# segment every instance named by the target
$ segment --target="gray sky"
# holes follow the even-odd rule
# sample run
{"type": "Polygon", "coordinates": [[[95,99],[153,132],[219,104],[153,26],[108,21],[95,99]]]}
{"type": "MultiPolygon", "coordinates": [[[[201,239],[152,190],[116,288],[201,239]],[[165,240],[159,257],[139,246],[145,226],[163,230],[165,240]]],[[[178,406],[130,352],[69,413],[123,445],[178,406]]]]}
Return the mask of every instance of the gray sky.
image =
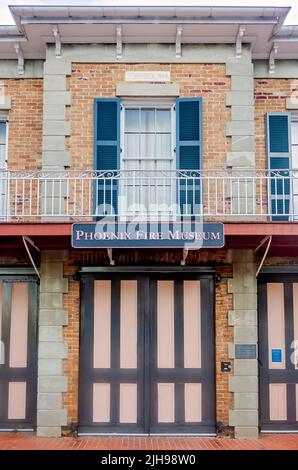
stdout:
{"type": "Polygon", "coordinates": [[[291,6],[292,10],[288,16],[285,24],[298,24],[298,0],[246,0],[243,2],[240,0],[178,0],[93,0],[60,0],[0,0],[0,24],[13,24],[13,21],[8,9],[8,4],[19,5],[74,5],[78,4],[89,5],[166,5],[174,5],[178,6],[179,4],[184,6],[189,5],[218,6],[291,6]]]}

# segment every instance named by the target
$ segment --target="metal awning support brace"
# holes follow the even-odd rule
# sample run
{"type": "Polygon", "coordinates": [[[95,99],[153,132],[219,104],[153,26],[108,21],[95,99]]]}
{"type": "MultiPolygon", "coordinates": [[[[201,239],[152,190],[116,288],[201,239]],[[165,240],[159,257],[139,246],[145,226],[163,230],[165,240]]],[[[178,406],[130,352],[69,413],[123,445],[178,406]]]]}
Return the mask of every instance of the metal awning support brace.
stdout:
{"type": "Polygon", "coordinates": [[[188,257],[189,250],[186,248],[184,249],[183,250],[183,257],[181,261],[181,266],[185,266],[187,257],[188,257]]]}
{"type": "Polygon", "coordinates": [[[276,64],[275,64],[277,52],[278,52],[278,45],[275,43],[274,42],[270,53],[269,60],[269,74],[274,74],[276,69],[276,64]]]}
{"type": "Polygon", "coordinates": [[[256,249],[256,252],[260,249],[267,240],[268,242],[268,243],[264,254],[260,264],[258,268],[256,274],[256,278],[261,270],[266,258],[271,245],[272,239],[272,235],[270,236],[266,236],[261,242],[256,249]]]}
{"type": "Polygon", "coordinates": [[[39,248],[35,245],[33,241],[27,236],[22,236],[23,243],[24,245],[30,260],[33,267],[39,279],[40,279],[40,275],[38,270],[35,264],[29,249],[27,242],[31,244],[38,252],[40,252],[39,248]]]}
{"type": "Polygon", "coordinates": [[[242,56],[242,41],[246,30],[246,26],[242,25],[240,25],[239,28],[236,40],[236,58],[241,58],[242,56]]]}
{"type": "Polygon", "coordinates": [[[176,30],[176,58],[181,58],[182,54],[182,45],[181,47],[182,35],[183,29],[182,25],[177,25],[176,30]]]}
{"type": "Polygon", "coordinates": [[[122,42],[122,27],[121,25],[117,25],[116,28],[116,55],[117,59],[121,59],[123,50],[122,52],[123,47],[122,42]]]}
{"type": "Polygon", "coordinates": [[[58,25],[57,25],[53,27],[53,33],[55,40],[55,54],[56,58],[61,58],[62,54],[61,39],[59,31],[58,25]]]}
{"type": "Polygon", "coordinates": [[[115,261],[113,259],[113,252],[112,248],[108,248],[107,251],[110,262],[110,265],[113,266],[115,265],[115,261]]]}
{"type": "Polygon", "coordinates": [[[16,43],[14,47],[17,55],[18,63],[17,70],[19,75],[24,75],[24,57],[23,52],[19,43],[16,43]]]}

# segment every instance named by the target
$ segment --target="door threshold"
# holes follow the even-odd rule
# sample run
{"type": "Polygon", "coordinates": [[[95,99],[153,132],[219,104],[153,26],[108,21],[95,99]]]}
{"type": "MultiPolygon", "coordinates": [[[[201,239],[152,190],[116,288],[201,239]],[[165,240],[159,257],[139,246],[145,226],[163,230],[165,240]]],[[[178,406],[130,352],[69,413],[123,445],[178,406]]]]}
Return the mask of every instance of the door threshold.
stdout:
{"type": "Polygon", "coordinates": [[[83,433],[85,432],[80,432],[79,431],[78,436],[99,436],[119,437],[123,436],[136,437],[156,437],[160,436],[175,437],[216,437],[216,433],[150,433],[152,434],[144,433],[98,433],[94,432],[94,433],[89,432],[83,433]]]}
{"type": "Polygon", "coordinates": [[[12,432],[16,433],[23,432],[34,432],[35,430],[31,428],[25,429],[13,429],[9,428],[9,429],[4,428],[0,428],[0,432],[12,432]]]}
{"type": "Polygon", "coordinates": [[[260,433],[263,434],[297,434],[298,432],[298,430],[261,430],[260,433]]]}
{"type": "Polygon", "coordinates": [[[144,437],[148,437],[151,435],[144,433],[107,433],[93,432],[95,433],[89,432],[80,432],[79,431],[78,436],[107,436],[111,437],[116,436],[114,437],[129,436],[144,437]]]}
{"type": "Polygon", "coordinates": [[[153,433],[149,435],[152,436],[158,436],[177,437],[216,437],[216,434],[214,433],[153,433]]]}

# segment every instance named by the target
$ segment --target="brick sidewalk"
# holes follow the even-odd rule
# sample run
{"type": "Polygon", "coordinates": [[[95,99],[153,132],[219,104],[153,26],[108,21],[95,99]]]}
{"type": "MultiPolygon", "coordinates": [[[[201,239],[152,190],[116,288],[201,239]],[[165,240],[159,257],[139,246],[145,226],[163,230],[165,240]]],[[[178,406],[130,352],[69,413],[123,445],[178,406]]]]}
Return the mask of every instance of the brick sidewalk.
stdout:
{"type": "Polygon", "coordinates": [[[83,437],[76,438],[74,437],[54,438],[39,438],[31,433],[0,433],[0,450],[134,450],[138,449],[145,450],[238,450],[298,450],[298,434],[278,435],[264,435],[258,440],[238,440],[223,438],[175,437],[83,437]]]}

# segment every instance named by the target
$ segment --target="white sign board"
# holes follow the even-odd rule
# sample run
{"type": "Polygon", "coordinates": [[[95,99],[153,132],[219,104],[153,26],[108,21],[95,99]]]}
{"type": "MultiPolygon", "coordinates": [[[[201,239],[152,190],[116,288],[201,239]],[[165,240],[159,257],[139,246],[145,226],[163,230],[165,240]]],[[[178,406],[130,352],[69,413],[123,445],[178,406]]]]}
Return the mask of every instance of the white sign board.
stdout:
{"type": "Polygon", "coordinates": [[[145,82],[168,82],[172,79],[171,78],[170,72],[166,71],[126,71],[125,74],[125,79],[126,81],[145,82]]]}

